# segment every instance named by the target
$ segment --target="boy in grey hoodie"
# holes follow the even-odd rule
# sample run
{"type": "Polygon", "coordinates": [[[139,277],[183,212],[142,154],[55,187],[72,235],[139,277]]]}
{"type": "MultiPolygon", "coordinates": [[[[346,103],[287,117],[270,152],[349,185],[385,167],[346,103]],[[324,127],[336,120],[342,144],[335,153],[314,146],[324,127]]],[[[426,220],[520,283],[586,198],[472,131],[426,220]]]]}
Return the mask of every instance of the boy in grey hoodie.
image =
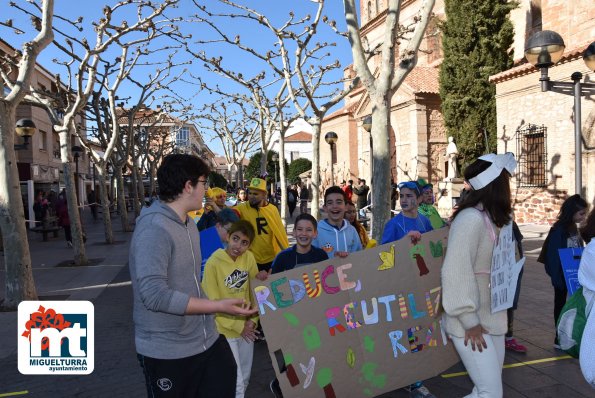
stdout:
{"type": "Polygon", "coordinates": [[[338,257],[345,257],[351,252],[362,250],[361,242],[358,233],[350,223],[344,219],[346,204],[346,196],[344,191],[338,186],[332,186],[325,191],[324,202],[324,209],[327,214],[327,218],[318,223],[318,236],[313,240],[312,245],[323,249],[327,254],[329,258],[338,257]]]}
{"type": "Polygon", "coordinates": [[[156,201],[148,208],[144,208],[137,222],[130,249],[129,263],[133,292],[133,315],[135,326],[135,342],[139,361],[144,371],[148,396],[235,397],[236,364],[233,355],[225,338],[217,332],[213,313],[219,312],[239,316],[253,315],[258,310],[249,308],[241,299],[208,300],[199,283],[201,256],[198,230],[186,213],[201,206],[208,183],[209,167],[200,159],[191,155],[175,154],[166,157],[157,172],[161,201],[156,201]]]}

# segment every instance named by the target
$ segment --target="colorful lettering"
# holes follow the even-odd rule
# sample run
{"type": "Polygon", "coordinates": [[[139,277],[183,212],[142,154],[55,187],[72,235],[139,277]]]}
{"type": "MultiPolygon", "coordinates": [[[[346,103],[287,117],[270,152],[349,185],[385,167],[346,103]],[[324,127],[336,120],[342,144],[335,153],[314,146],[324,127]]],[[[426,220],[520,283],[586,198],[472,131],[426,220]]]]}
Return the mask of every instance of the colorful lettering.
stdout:
{"type": "Polygon", "coordinates": [[[405,299],[403,295],[399,293],[398,298],[398,302],[400,313],[402,319],[407,319],[408,317],[408,312],[405,299]]]}
{"type": "Polygon", "coordinates": [[[334,265],[330,265],[325,268],[325,269],[322,274],[322,286],[324,291],[328,294],[333,294],[337,293],[341,290],[340,287],[332,286],[327,285],[326,280],[326,278],[330,275],[334,273],[334,265]]]}
{"type": "Polygon", "coordinates": [[[424,346],[423,344],[417,344],[418,340],[418,336],[415,336],[415,332],[422,330],[423,329],[419,326],[415,326],[407,329],[408,339],[410,349],[412,353],[422,351],[424,346]]]}
{"type": "Polygon", "coordinates": [[[413,294],[414,293],[409,293],[408,296],[411,311],[413,319],[417,319],[426,316],[426,312],[424,311],[418,312],[416,308],[415,298],[413,294]]]}
{"type": "Polygon", "coordinates": [[[339,282],[341,290],[343,291],[355,288],[356,287],[356,283],[355,282],[347,281],[347,277],[344,272],[346,270],[352,268],[352,264],[344,264],[338,267],[337,268],[337,275],[339,282]]]}
{"type": "Polygon", "coordinates": [[[378,302],[377,300],[374,296],[371,300],[372,304],[372,313],[370,314],[368,313],[366,300],[361,300],[361,305],[363,318],[365,324],[374,324],[378,323],[379,319],[378,314],[378,302]]]}
{"type": "Polygon", "coordinates": [[[287,277],[283,277],[271,282],[270,287],[276,302],[279,308],[284,308],[288,307],[292,305],[294,301],[293,300],[283,300],[283,293],[278,291],[278,287],[283,284],[287,282],[287,277]]]}
{"type": "Polygon", "coordinates": [[[358,328],[362,326],[360,322],[356,320],[355,321],[355,317],[353,313],[353,309],[357,306],[357,303],[352,302],[344,306],[343,311],[347,326],[347,329],[354,329],[358,328]]]}
{"type": "Polygon", "coordinates": [[[293,302],[294,304],[300,301],[305,297],[306,293],[306,289],[304,285],[301,281],[293,280],[289,280],[290,289],[292,293],[293,297],[293,302]]]}
{"type": "Polygon", "coordinates": [[[274,311],[277,309],[272,303],[267,300],[270,294],[270,290],[264,286],[258,286],[254,288],[255,297],[259,306],[260,315],[265,315],[265,310],[264,305],[267,305],[270,309],[274,311]]]}
{"type": "Polygon", "coordinates": [[[407,353],[408,351],[403,345],[399,343],[399,341],[403,336],[403,332],[400,330],[396,330],[388,333],[389,338],[390,338],[393,351],[394,358],[398,358],[398,351],[399,351],[403,354],[407,353]]]}
{"type": "Polygon", "coordinates": [[[341,333],[346,330],[344,326],[339,323],[336,318],[340,315],[341,311],[340,307],[332,307],[334,308],[327,309],[325,313],[327,320],[330,335],[334,337],[337,329],[341,333]]]}
{"type": "Polygon", "coordinates": [[[318,270],[313,271],[316,289],[312,289],[309,278],[308,274],[306,273],[303,274],[303,278],[306,290],[306,292],[310,298],[314,298],[319,296],[321,293],[321,287],[320,276],[318,270]]]}
{"type": "Polygon", "coordinates": [[[378,298],[378,301],[384,304],[385,304],[387,316],[386,317],[387,322],[391,322],[392,320],[392,314],[390,306],[390,302],[395,301],[396,299],[395,295],[389,295],[387,296],[383,296],[378,298]]]}
{"type": "Polygon", "coordinates": [[[427,332],[426,335],[426,345],[430,347],[436,347],[437,345],[437,340],[433,337],[434,331],[437,325],[437,321],[434,321],[429,327],[427,332]]]}

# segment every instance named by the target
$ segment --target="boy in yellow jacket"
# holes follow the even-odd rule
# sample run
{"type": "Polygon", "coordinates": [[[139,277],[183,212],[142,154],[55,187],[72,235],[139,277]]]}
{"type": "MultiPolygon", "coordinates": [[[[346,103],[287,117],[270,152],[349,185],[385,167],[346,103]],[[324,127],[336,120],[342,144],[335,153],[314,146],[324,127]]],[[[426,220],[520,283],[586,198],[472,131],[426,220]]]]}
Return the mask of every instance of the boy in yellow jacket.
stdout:
{"type": "MultiPolygon", "coordinates": [[[[241,220],[233,223],[229,230],[229,239],[227,248],[215,251],[206,263],[202,287],[211,301],[226,298],[240,298],[252,303],[250,280],[255,277],[265,280],[268,274],[264,271],[259,273],[253,254],[248,250],[254,238],[255,232],[249,221],[241,220]]],[[[235,316],[221,313],[217,313],[215,319],[218,331],[226,337],[235,358],[237,365],[236,398],[243,398],[249,382],[253,358],[254,342],[259,334],[257,330],[258,314],[250,317],[235,316]]]]}

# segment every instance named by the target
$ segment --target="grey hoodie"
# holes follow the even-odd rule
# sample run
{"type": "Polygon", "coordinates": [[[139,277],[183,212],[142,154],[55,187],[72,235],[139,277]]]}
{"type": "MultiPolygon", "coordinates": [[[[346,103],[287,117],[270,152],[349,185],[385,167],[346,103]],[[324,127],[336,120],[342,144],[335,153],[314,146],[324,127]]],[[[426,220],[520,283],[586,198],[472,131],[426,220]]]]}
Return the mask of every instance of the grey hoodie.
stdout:
{"type": "Polygon", "coordinates": [[[135,337],[136,349],[139,354],[158,359],[176,359],[191,356],[206,351],[219,337],[214,320],[214,315],[209,314],[191,315],[184,315],[190,297],[207,298],[199,284],[201,257],[198,231],[194,222],[189,219],[184,223],[170,207],[156,200],[149,208],[143,208],[137,221],[130,248],[129,261],[134,300],[133,316],[135,325],[135,337]]]}

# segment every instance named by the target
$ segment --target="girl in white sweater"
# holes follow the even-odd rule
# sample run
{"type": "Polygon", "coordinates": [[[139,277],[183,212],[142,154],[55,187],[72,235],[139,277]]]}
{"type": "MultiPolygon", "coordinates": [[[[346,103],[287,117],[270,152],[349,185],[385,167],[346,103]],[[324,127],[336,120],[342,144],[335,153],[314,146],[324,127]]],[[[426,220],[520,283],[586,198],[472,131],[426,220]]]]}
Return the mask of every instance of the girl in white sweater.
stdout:
{"type": "Polygon", "coordinates": [[[448,248],[442,268],[443,305],[445,312],[443,316],[444,326],[474,383],[473,391],[466,397],[501,398],[503,394],[502,385],[502,368],[505,350],[504,337],[507,330],[507,311],[491,313],[490,276],[493,250],[501,227],[511,222],[511,197],[509,179],[516,166],[516,161],[511,153],[500,155],[484,155],[465,169],[465,178],[473,188],[454,212],[448,239],[448,248]]]}

